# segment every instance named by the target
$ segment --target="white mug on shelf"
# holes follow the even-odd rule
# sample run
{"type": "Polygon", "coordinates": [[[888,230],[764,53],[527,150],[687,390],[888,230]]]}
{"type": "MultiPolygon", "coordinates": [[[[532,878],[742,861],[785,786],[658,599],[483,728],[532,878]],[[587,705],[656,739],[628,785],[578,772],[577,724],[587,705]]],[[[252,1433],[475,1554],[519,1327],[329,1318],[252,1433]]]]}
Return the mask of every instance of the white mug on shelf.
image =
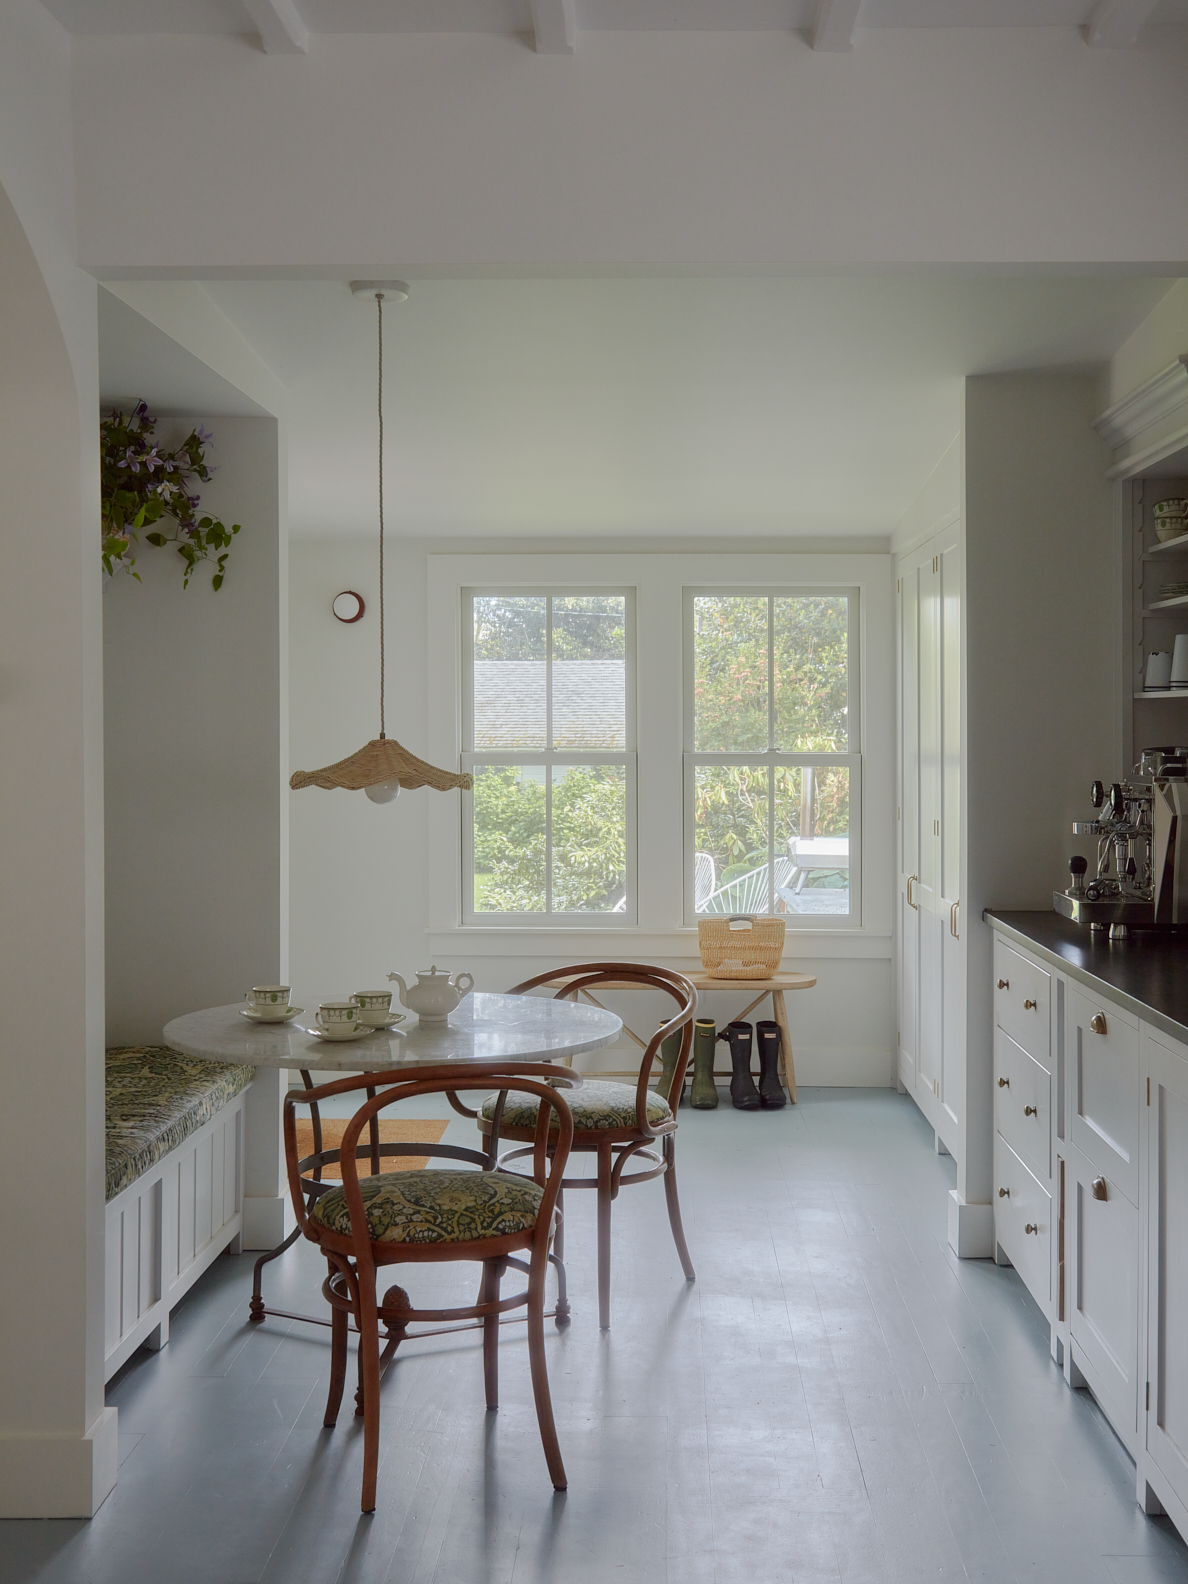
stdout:
{"type": "Polygon", "coordinates": [[[1173,653],[1169,679],[1171,687],[1188,689],[1188,633],[1181,633],[1176,636],[1173,653]]]}
{"type": "Polygon", "coordinates": [[[1145,678],[1145,689],[1150,690],[1166,690],[1170,685],[1172,662],[1172,652],[1155,651],[1148,654],[1145,678]]]}

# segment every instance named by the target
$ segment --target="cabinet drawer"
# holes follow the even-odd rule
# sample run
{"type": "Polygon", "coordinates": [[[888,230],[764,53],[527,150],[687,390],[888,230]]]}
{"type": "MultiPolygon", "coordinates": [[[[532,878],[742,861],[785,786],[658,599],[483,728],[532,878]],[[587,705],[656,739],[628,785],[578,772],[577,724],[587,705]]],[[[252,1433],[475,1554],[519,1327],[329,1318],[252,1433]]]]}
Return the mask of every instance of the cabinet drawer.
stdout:
{"type": "Polygon", "coordinates": [[[996,937],[994,947],[994,997],[995,1021],[1030,1055],[1046,1068],[1050,1067],[1051,974],[1008,946],[1000,937],[996,937]]]}
{"type": "Polygon", "coordinates": [[[1138,1203],[1137,1150],[1139,1115],[1138,1021],[1109,1001],[1092,998],[1079,988],[1069,987],[1067,1007],[1068,1092],[1067,1096],[1068,1137],[1096,1170],[1108,1177],[1132,1204],[1138,1203]]]}
{"type": "Polygon", "coordinates": [[[1051,1074],[1000,1028],[996,1028],[994,1048],[995,1076],[995,1116],[997,1129],[1007,1142],[1043,1182],[1049,1182],[1051,1175],[1051,1074]]]}
{"type": "Polygon", "coordinates": [[[1129,1447],[1136,1431],[1138,1404],[1138,1217],[1135,1205],[1118,1190],[1118,1185],[1071,1147],[1066,1158],[1066,1249],[1071,1256],[1070,1332],[1075,1345],[1073,1358],[1086,1376],[1102,1408],[1129,1447]]]}
{"type": "Polygon", "coordinates": [[[1051,1275],[1052,1202],[1049,1193],[999,1133],[995,1134],[995,1234],[997,1241],[1046,1315],[1050,1313],[1051,1275]]]}

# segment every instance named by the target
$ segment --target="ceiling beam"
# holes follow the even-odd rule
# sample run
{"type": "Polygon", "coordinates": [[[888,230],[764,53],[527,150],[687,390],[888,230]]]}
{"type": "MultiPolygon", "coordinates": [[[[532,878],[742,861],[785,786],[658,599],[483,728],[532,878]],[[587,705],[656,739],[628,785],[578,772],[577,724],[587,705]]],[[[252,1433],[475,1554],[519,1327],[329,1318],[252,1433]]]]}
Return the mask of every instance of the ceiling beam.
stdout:
{"type": "Polygon", "coordinates": [[[574,54],[576,32],[575,13],[575,0],[531,0],[535,39],[535,49],[537,53],[574,54]]]}
{"type": "Polygon", "coordinates": [[[863,0],[818,0],[816,15],[811,34],[811,43],[814,51],[847,52],[853,49],[855,31],[863,0]]]}
{"type": "Polygon", "coordinates": [[[259,35],[265,53],[304,53],[308,51],[309,33],[297,10],[294,0],[244,0],[245,8],[259,35]]]}
{"type": "Polygon", "coordinates": [[[1098,0],[1084,29],[1086,43],[1094,47],[1128,48],[1136,44],[1141,30],[1155,8],[1156,0],[1098,0]]]}

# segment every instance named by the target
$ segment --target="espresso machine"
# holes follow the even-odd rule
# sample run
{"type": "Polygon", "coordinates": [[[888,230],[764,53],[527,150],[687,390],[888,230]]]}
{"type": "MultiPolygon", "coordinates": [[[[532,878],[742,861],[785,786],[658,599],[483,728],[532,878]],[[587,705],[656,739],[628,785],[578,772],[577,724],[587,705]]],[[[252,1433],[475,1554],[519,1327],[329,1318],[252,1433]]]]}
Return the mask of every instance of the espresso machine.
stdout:
{"type": "Polygon", "coordinates": [[[1107,790],[1101,781],[1092,783],[1091,802],[1097,813],[1092,820],[1073,822],[1073,834],[1097,838],[1096,874],[1088,879],[1089,863],[1078,854],[1069,859],[1070,883],[1066,891],[1054,892],[1055,911],[1098,932],[1108,931],[1111,939],[1125,938],[1131,928],[1188,931],[1188,748],[1163,747],[1144,750],[1131,782],[1115,783],[1107,790]]]}

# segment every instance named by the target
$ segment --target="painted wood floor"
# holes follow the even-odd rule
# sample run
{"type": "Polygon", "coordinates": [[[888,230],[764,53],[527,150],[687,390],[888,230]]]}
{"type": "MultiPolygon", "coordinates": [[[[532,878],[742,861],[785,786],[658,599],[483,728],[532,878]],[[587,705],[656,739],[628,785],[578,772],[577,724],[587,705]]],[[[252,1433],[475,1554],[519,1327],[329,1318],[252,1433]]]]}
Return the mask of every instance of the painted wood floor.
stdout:
{"type": "MultiPolygon", "coordinates": [[[[549,1337],[550,1372],[570,1490],[555,1498],[547,1479],[531,1407],[525,1346],[518,1328],[504,1329],[500,1412],[484,1413],[480,1353],[472,1340],[410,1346],[385,1384],[378,1511],[359,1517],[360,1437],[347,1408],[335,1432],[320,1429],[327,1371],[324,1332],[294,1324],[245,1325],[250,1258],[221,1259],[175,1314],[169,1347],[134,1359],[108,1391],[120,1410],[120,1484],[93,1521],[0,1523],[1,1584],[583,1584],[847,1584],[974,1579],[990,1584],[1188,1584],[1188,1551],[1166,1520],[1147,1520],[1133,1502],[1133,1467],[1088,1394],[1070,1392],[1049,1357],[1045,1328],[1013,1271],[954,1259],[945,1245],[945,1196],[954,1170],[911,1103],[889,1091],[804,1089],[798,1108],[777,1114],[681,1113],[681,1188],[698,1283],[686,1286],[670,1243],[660,1183],[627,1190],[617,1205],[612,1332],[598,1333],[592,1281],[592,1195],[571,1195],[568,1211],[573,1326],[549,1337]]],[[[273,1268],[273,1300],[318,1310],[321,1267],[302,1245],[273,1268]]],[[[413,1273],[414,1295],[473,1289],[468,1267],[413,1273]]],[[[470,1140],[466,1123],[454,1121],[446,1139],[470,1140]]]]}

